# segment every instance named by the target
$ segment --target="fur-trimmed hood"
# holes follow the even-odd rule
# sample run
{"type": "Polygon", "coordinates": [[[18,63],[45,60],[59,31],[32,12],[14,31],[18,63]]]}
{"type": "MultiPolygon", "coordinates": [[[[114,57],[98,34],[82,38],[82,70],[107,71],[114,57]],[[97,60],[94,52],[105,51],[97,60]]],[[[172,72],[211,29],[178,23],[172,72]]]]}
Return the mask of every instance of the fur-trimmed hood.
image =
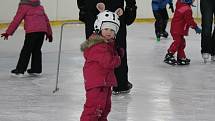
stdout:
{"type": "Polygon", "coordinates": [[[19,2],[20,5],[25,4],[26,5],[30,5],[34,7],[41,5],[40,4],[40,0],[20,0],[20,4],[19,2]]]}
{"type": "Polygon", "coordinates": [[[81,44],[80,47],[80,48],[82,52],[86,49],[89,48],[94,45],[100,43],[105,43],[104,38],[101,36],[97,34],[94,34],[90,36],[89,39],[88,39],[81,44]]]}

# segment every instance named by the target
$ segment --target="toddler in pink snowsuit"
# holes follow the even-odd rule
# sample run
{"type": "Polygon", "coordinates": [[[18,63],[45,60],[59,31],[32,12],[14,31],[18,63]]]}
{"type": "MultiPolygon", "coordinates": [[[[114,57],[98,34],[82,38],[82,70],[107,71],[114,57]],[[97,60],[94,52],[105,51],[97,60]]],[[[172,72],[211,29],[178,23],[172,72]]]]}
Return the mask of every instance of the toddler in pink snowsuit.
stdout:
{"type": "Polygon", "coordinates": [[[112,87],[117,85],[116,77],[113,70],[121,64],[121,60],[120,57],[124,56],[122,48],[120,52],[117,52],[114,45],[115,37],[118,31],[120,24],[119,19],[118,21],[119,16],[123,13],[122,9],[118,9],[114,12],[106,11],[103,3],[97,3],[97,7],[100,12],[97,16],[97,20],[95,21],[94,28],[96,32],[89,37],[81,46],[81,50],[83,51],[85,62],[83,69],[83,73],[85,82],[86,97],[86,101],[84,105],[84,109],[81,116],[80,121],[107,121],[107,117],[111,109],[111,103],[112,87]]]}
{"type": "Polygon", "coordinates": [[[186,42],[184,38],[184,36],[187,36],[190,27],[193,28],[199,35],[201,32],[201,30],[197,25],[192,16],[192,11],[191,6],[195,0],[177,0],[175,13],[174,14],[173,19],[172,17],[171,27],[170,31],[174,41],[173,41],[168,50],[164,60],[165,63],[172,65],[178,64],[179,65],[186,65],[190,64],[190,59],[187,58],[184,50],[186,46],[186,42]],[[177,61],[174,56],[174,55],[177,51],[177,61]]]}

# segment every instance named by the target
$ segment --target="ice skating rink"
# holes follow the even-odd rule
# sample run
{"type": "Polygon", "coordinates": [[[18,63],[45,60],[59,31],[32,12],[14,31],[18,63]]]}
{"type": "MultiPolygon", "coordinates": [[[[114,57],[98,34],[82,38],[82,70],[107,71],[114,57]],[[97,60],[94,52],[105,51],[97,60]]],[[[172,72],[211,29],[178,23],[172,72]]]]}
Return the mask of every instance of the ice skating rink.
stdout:
{"type": "MultiPolygon", "coordinates": [[[[191,59],[191,64],[187,66],[171,66],[164,63],[163,60],[167,49],[172,41],[172,38],[163,39],[159,42],[156,42],[154,36],[154,27],[152,23],[137,23],[128,27],[128,39],[127,37],[128,49],[129,81],[133,83],[134,87],[130,94],[113,96],[112,101],[112,110],[109,116],[109,121],[215,121],[215,62],[203,63],[200,53],[200,35],[196,35],[193,29],[190,30],[190,36],[186,37],[187,43],[186,51],[187,57],[191,59]]],[[[54,39],[53,43],[44,42],[43,49],[43,75],[35,77],[28,76],[21,78],[12,77],[9,72],[15,68],[22,45],[23,45],[24,33],[23,29],[18,29],[14,35],[7,40],[0,39],[0,121],[78,121],[83,108],[82,107],[85,100],[85,93],[83,85],[82,69],[83,63],[83,57],[78,45],[85,39],[84,30],[84,25],[71,25],[65,26],[63,34],[62,53],[61,58],[59,80],[59,91],[53,94],[52,92],[55,87],[57,64],[58,48],[59,50],[60,27],[53,27],[54,39]]],[[[1,34],[5,30],[0,30],[1,34]]]]}

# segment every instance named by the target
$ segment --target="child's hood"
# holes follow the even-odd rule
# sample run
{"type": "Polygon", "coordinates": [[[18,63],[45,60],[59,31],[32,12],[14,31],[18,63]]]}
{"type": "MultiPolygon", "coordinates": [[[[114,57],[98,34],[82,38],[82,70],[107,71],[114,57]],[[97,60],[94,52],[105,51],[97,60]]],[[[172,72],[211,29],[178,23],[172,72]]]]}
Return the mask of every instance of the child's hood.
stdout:
{"type": "Polygon", "coordinates": [[[40,0],[20,0],[20,3],[18,4],[23,4],[30,5],[34,7],[41,5],[40,4],[40,0]]]}
{"type": "Polygon", "coordinates": [[[104,39],[101,35],[95,34],[92,35],[85,41],[80,45],[80,48],[82,52],[86,49],[89,48],[94,45],[100,43],[105,43],[104,39]]]}

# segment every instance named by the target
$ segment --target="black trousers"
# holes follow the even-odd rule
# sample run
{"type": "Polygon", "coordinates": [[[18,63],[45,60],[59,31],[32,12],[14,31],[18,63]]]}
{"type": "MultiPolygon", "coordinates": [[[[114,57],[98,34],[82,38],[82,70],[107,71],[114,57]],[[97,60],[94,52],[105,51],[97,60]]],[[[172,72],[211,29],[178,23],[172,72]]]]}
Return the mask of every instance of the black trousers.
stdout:
{"type": "Polygon", "coordinates": [[[167,11],[165,7],[164,9],[153,11],[153,14],[155,18],[156,19],[154,24],[155,28],[155,32],[157,34],[155,35],[160,34],[166,31],[166,29],[169,17],[167,11]]]}
{"type": "Polygon", "coordinates": [[[21,51],[18,62],[16,68],[17,71],[18,69],[18,72],[25,72],[27,69],[30,58],[31,56],[31,68],[32,72],[41,73],[42,71],[42,55],[41,48],[43,44],[44,38],[45,33],[43,32],[36,32],[32,33],[27,33],[25,36],[24,44],[21,51]]]}
{"type": "MultiPolygon", "coordinates": [[[[127,44],[126,40],[127,32],[125,20],[125,16],[121,16],[120,19],[120,27],[116,37],[116,46],[124,48],[125,52],[125,54],[123,58],[121,60],[121,65],[117,68],[115,70],[115,74],[118,84],[118,86],[113,88],[114,91],[123,91],[128,90],[128,72],[127,55],[127,44]]],[[[92,14],[87,16],[87,21],[85,23],[85,30],[86,38],[87,38],[93,33],[94,27],[94,23],[96,19],[96,16],[92,14]]]]}
{"type": "Polygon", "coordinates": [[[212,32],[213,27],[213,23],[215,11],[215,1],[213,0],[201,0],[200,3],[200,8],[202,16],[202,26],[201,43],[201,53],[210,53],[211,55],[215,55],[215,33],[214,29],[212,32]]]}

